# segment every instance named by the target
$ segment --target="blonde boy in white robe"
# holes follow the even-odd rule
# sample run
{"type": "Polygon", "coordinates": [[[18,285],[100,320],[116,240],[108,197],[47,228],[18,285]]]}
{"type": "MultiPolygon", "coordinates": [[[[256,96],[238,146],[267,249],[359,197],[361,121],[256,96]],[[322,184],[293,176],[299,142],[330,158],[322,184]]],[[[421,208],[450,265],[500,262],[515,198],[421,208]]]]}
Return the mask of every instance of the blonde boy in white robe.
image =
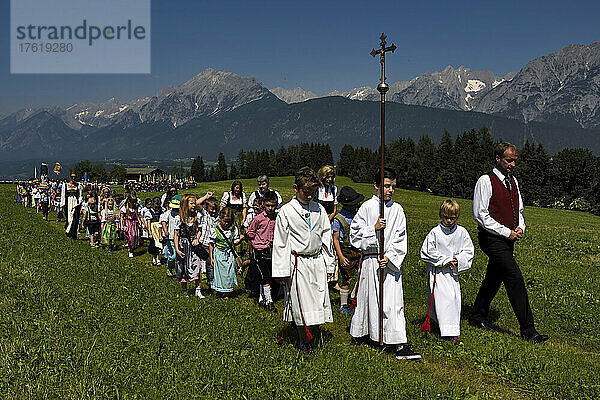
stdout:
{"type": "Polygon", "coordinates": [[[433,290],[433,302],[431,306],[431,318],[438,323],[441,336],[454,344],[461,345],[460,334],[461,294],[458,275],[471,267],[474,254],[474,247],[469,234],[465,228],[455,224],[460,214],[460,206],[455,200],[445,200],[440,207],[439,215],[442,221],[428,233],[423,243],[420,254],[422,260],[427,264],[428,282],[428,300],[433,290]]]}
{"type": "Polygon", "coordinates": [[[419,354],[413,352],[407,344],[406,327],[404,308],[401,266],[407,252],[406,218],[402,207],[391,199],[396,187],[396,173],[390,168],[384,168],[384,186],[380,188],[380,171],[375,174],[373,180],[377,195],[366,201],[361,205],[350,226],[350,244],[362,252],[362,260],[357,284],[356,305],[350,328],[350,334],[355,338],[361,338],[367,335],[374,341],[379,341],[379,305],[380,268],[384,268],[383,335],[384,345],[396,345],[396,358],[414,360],[422,358],[419,354]],[[384,259],[379,259],[379,237],[382,229],[384,233],[384,259]],[[380,218],[379,211],[381,195],[385,201],[384,219],[380,218]]]}
{"type": "Polygon", "coordinates": [[[281,207],[276,219],[274,234],[272,256],[272,278],[279,278],[279,282],[286,288],[285,305],[283,312],[284,321],[293,321],[297,326],[300,339],[299,348],[307,353],[313,346],[310,327],[333,321],[328,289],[327,280],[335,272],[335,259],[333,253],[331,228],[327,213],[319,203],[311,201],[318,183],[316,175],[312,169],[305,167],[296,172],[294,188],[296,195],[291,201],[281,207]]]}

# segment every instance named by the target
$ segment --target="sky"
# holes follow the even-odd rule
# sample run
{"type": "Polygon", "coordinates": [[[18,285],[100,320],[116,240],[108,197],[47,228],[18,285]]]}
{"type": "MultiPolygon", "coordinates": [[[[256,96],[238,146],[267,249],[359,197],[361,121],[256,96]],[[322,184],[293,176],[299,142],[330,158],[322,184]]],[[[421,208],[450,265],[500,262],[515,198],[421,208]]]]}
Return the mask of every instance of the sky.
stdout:
{"type": "Polygon", "coordinates": [[[370,50],[379,45],[379,37],[383,31],[397,47],[396,52],[386,58],[387,83],[408,80],[427,72],[440,71],[449,65],[456,68],[462,65],[477,70],[489,70],[500,76],[520,69],[533,59],[555,51],[568,44],[588,44],[600,39],[597,18],[600,13],[600,1],[510,1],[498,2],[476,1],[312,1],[228,1],[153,0],[151,8],[151,74],[10,74],[10,0],[0,0],[0,19],[5,33],[0,36],[0,115],[7,115],[25,106],[37,107],[55,105],[65,107],[84,101],[103,101],[113,97],[122,102],[153,95],[165,86],[179,85],[209,67],[259,79],[267,88],[282,87],[288,89],[300,87],[318,94],[364,86],[376,87],[379,79],[379,63],[369,55],[370,50]]]}

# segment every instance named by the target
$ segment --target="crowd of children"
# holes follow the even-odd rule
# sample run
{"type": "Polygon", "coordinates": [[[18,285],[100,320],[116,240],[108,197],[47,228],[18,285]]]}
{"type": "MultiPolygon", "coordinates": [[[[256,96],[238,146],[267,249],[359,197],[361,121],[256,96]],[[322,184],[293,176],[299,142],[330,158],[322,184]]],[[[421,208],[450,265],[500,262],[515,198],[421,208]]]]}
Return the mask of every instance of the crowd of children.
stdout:
{"type": "MultiPolygon", "coordinates": [[[[245,271],[244,286],[256,303],[269,312],[278,312],[275,302],[283,296],[283,320],[294,324],[298,331],[300,349],[309,353],[314,345],[315,326],[334,321],[328,285],[336,273],[340,299],[339,312],[351,316],[349,331],[355,342],[380,340],[380,307],[379,298],[380,274],[383,270],[383,343],[394,351],[397,359],[417,359],[421,357],[408,346],[402,282],[402,264],[407,252],[406,217],[402,206],[392,200],[396,185],[396,173],[387,167],[383,169],[384,182],[380,184],[381,170],[375,174],[373,181],[376,194],[364,202],[364,196],[347,185],[339,190],[334,185],[335,169],[327,165],[316,173],[306,166],[297,172],[293,186],[295,196],[284,205],[280,194],[270,189],[268,176],[258,177],[259,189],[251,194],[249,204],[240,181],[235,181],[219,202],[210,191],[201,197],[191,194],[178,195],[176,187],[170,187],[162,197],[146,198],[143,204],[129,187],[122,196],[104,186],[89,187],[86,196],[75,175],[59,186],[18,184],[17,201],[42,212],[47,221],[49,205],[54,205],[58,220],[66,218],[65,231],[68,237],[77,238],[78,232],[85,231],[91,246],[113,251],[123,242],[131,258],[145,241],[152,265],[166,265],[166,274],[180,281],[182,293],[204,298],[201,285],[203,275],[208,288],[218,297],[229,298],[238,284],[238,276],[245,271]],[[380,201],[384,202],[384,218],[380,217],[380,201]],[[385,245],[380,252],[381,239],[385,245]]],[[[470,268],[474,253],[473,245],[466,229],[455,224],[461,210],[454,200],[444,200],[439,211],[440,223],[432,229],[423,242],[420,255],[427,267],[429,308],[426,323],[431,318],[438,323],[441,337],[460,345],[460,323],[461,299],[458,275],[470,268]]]]}

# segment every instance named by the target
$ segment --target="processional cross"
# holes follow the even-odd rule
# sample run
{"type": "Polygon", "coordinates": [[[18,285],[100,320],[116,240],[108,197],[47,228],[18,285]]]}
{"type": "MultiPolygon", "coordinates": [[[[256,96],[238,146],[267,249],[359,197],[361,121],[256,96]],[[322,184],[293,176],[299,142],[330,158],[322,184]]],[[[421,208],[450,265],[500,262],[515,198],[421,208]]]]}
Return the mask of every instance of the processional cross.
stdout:
{"type": "MultiPolygon", "coordinates": [[[[384,160],[385,138],[385,95],[389,88],[386,82],[385,69],[385,52],[395,52],[397,47],[393,44],[386,48],[386,36],[383,32],[380,38],[380,44],[381,48],[377,50],[373,48],[370,54],[373,58],[378,54],[380,55],[381,73],[380,82],[377,89],[381,95],[381,133],[380,156],[380,172],[381,170],[379,189],[380,187],[380,211],[379,215],[382,220],[384,217],[385,202],[384,197],[384,160]]],[[[383,286],[385,275],[384,268],[379,268],[379,344],[383,346],[383,313],[384,291],[383,286]]],[[[379,235],[379,258],[384,259],[384,231],[382,228],[379,235]]]]}

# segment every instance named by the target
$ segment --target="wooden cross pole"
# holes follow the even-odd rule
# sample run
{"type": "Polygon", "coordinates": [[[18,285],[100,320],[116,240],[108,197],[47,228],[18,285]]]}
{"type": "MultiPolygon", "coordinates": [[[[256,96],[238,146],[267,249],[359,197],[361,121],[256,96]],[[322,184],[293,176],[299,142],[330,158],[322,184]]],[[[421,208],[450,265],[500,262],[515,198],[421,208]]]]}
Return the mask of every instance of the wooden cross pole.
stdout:
{"type": "MultiPolygon", "coordinates": [[[[385,206],[384,193],[384,159],[385,137],[385,95],[390,87],[386,84],[385,67],[385,53],[391,51],[392,53],[397,49],[394,44],[386,48],[386,36],[383,32],[380,38],[380,44],[381,48],[377,50],[373,48],[370,53],[373,58],[378,54],[380,55],[381,73],[380,83],[377,88],[381,95],[381,133],[380,156],[380,171],[381,171],[379,188],[380,194],[380,218],[383,219],[385,206]]],[[[384,291],[383,286],[385,275],[384,268],[379,268],[379,344],[383,347],[383,313],[384,291]]],[[[379,258],[383,260],[384,254],[384,230],[382,229],[379,234],[379,258]]]]}

